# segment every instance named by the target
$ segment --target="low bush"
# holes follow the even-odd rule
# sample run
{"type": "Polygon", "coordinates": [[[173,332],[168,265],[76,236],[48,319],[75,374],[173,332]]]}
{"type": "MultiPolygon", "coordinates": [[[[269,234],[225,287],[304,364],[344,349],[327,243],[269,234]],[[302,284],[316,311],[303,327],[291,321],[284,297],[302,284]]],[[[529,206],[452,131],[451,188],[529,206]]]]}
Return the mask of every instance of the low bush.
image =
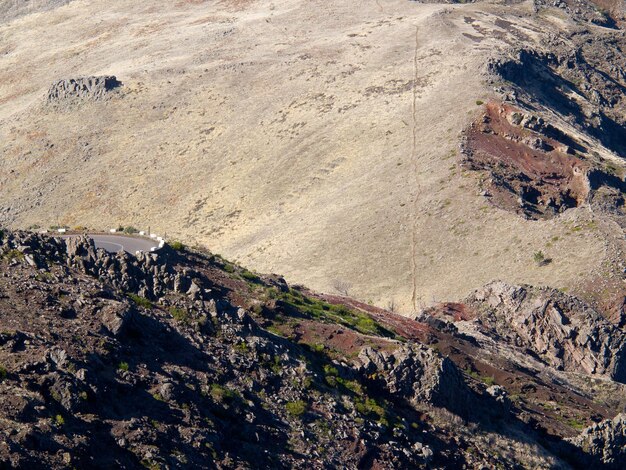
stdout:
{"type": "Polygon", "coordinates": [[[307,406],[305,402],[301,400],[289,402],[285,405],[288,414],[293,417],[298,418],[302,416],[307,410],[307,406]]]}
{"type": "Polygon", "coordinates": [[[173,242],[169,242],[169,246],[173,249],[177,251],[183,251],[185,250],[185,246],[182,242],[178,241],[171,241],[173,242]]]}
{"type": "Polygon", "coordinates": [[[130,293],[126,296],[130,299],[136,304],[141,307],[148,309],[152,308],[153,304],[150,300],[140,296],[130,293]]]}

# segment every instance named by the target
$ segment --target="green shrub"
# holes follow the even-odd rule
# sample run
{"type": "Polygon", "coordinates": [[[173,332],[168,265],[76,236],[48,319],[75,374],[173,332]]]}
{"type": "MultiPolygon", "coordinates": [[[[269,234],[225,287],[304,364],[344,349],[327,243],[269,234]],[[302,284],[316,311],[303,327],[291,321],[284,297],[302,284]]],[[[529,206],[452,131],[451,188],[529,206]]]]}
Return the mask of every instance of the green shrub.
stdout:
{"type": "Polygon", "coordinates": [[[0,366],[0,382],[4,381],[6,378],[8,374],[8,373],[7,369],[2,366],[0,366]]]}
{"type": "Polygon", "coordinates": [[[355,409],[361,414],[368,417],[373,417],[377,419],[379,423],[388,426],[388,420],[386,416],[386,411],[383,406],[376,402],[376,400],[369,398],[362,399],[357,397],[355,400],[355,409]]]}
{"type": "Polygon", "coordinates": [[[118,366],[118,370],[124,371],[128,371],[129,369],[129,364],[126,362],[120,362],[118,366]]]}
{"type": "Polygon", "coordinates": [[[7,252],[4,256],[4,258],[10,261],[15,259],[20,261],[24,259],[24,254],[16,249],[12,249],[7,252]]]}
{"type": "Polygon", "coordinates": [[[379,324],[368,315],[362,312],[352,310],[342,305],[331,304],[314,298],[305,297],[301,292],[291,288],[290,291],[285,293],[269,290],[268,294],[276,295],[283,307],[291,308],[296,310],[315,319],[328,321],[333,323],[337,323],[365,334],[370,334],[380,336],[395,337],[394,333],[388,330],[379,324]]]}
{"type": "Polygon", "coordinates": [[[245,269],[241,272],[241,277],[246,280],[255,283],[261,283],[261,279],[255,274],[245,269]]]}
{"type": "Polygon", "coordinates": [[[65,423],[65,421],[62,415],[58,414],[54,417],[54,424],[59,427],[63,426],[65,423]]]}
{"type": "Polygon", "coordinates": [[[539,266],[544,266],[548,264],[552,261],[549,257],[548,259],[545,254],[541,251],[538,251],[533,254],[533,258],[535,262],[539,266]]]}
{"type": "Polygon", "coordinates": [[[187,310],[182,308],[171,307],[169,310],[170,313],[175,320],[182,323],[188,323],[190,318],[187,310]]]}
{"type": "Polygon", "coordinates": [[[183,251],[185,250],[185,246],[182,242],[178,241],[170,241],[172,242],[168,242],[169,246],[173,249],[177,251],[183,251]]]}
{"type": "Polygon", "coordinates": [[[337,377],[339,374],[338,370],[336,367],[329,365],[331,364],[326,364],[323,369],[326,376],[330,376],[337,377]]]}
{"type": "Polygon", "coordinates": [[[210,389],[210,395],[215,401],[220,403],[233,401],[238,395],[237,393],[230,390],[218,384],[211,384],[210,389]]]}
{"type": "Polygon", "coordinates": [[[130,293],[126,296],[130,299],[136,304],[141,307],[148,309],[152,308],[153,307],[153,303],[149,300],[143,297],[130,293]]]}
{"type": "Polygon", "coordinates": [[[307,406],[305,402],[301,400],[289,402],[285,405],[287,411],[289,415],[295,418],[299,418],[306,412],[307,406]]]}
{"type": "Polygon", "coordinates": [[[124,228],[123,232],[127,234],[134,234],[140,232],[135,227],[129,226],[124,228]]]}
{"type": "Polygon", "coordinates": [[[484,101],[480,100],[476,100],[476,105],[478,106],[482,106],[484,103],[484,101]]]}

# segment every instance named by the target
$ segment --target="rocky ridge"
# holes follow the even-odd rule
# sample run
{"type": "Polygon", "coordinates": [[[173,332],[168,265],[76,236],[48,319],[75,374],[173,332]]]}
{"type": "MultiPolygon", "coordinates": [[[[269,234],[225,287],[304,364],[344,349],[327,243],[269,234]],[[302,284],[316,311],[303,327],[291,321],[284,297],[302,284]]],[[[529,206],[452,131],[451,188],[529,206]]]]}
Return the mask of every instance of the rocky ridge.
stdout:
{"type": "Polygon", "coordinates": [[[474,308],[482,328],[490,330],[502,340],[531,351],[555,369],[572,371],[592,375],[605,376],[622,383],[626,381],[626,333],[606,320],[598,313],[576,298],[550,288],[534,288],[530,286],[513,286],[500,282],[494,282],[474,292],[465,302],[469,306],[474,308]]]}
{"type": "MultiPolygon", "coordinates": [[[[420,414],[393,403],[393,396],[425,404],[450,401],[439,400],[443,384],[469,392],[454,365],[420,344],[399,350],[387,384],[378,391],[379,381],[366,379],[373,367],[326,359],[325,355],[264,330],[251,311],[238,306],[224,296],[225,288],[210,282],[187,257],[172,250],[133,257],[126,254],[109,255],[85,238],[63,240],[22,233],[4,233],[0,246],[2,275],[0,279],[0,362],[4,370],[0,386],[5,443],[0,452],[10,467],[83,465],[133,468],[141,464],[155,468],[178,467],[204,467],[208,461],[221,468],[239,465],[290,467],[307,462],[321,468],[340,463],[351,467],[379,465],[391,466],[424,465],[429,462],[455,462],[463,458],[456,450],[447,448],[437,439],[424,441],[420,414]],[[423,386],[419,393],[410,392],[410,384],[419,382],[423,386]]],[[[401,346],[396,341],[380,338],[386,348],[401,346]]],[[[381,370],[377,374],[385,378],[389,372],[381,370]]]]}
{"type": "Polygon", "coordinates": [[[14,467],[114,466],[123,467],[184,468],[248,466],[293,467],[304,463],[320,469],[341,465],[349,468],[466,467],[514,462],[564,468],[569,465],[557,456],[566,442],[545,447],[540,444],[542,430],[525,417],[525,406],[511,400],[506,383],[482,385],[463,367],[477,353],[458,354],[472,344],[453,327],[440,334],[435,327],[405,319],[399,324],[391,313],[372,315],[365,311],[327,302],[286,284],[279,276],[258,276],[213,255],[167,248],[163,252],[132,256],[122,253],[113,255],[94,247],[88,238],[57,239],[24,232],[4,232],[0,246],[0,365],[4,446],[0,446],[3,461],[14,467]],[[494,442],[487,439],[494,428],[505,454],[493,454],[494,442]],[[456,352],[448,358],[435,350],[450,344],[456,352]]]}

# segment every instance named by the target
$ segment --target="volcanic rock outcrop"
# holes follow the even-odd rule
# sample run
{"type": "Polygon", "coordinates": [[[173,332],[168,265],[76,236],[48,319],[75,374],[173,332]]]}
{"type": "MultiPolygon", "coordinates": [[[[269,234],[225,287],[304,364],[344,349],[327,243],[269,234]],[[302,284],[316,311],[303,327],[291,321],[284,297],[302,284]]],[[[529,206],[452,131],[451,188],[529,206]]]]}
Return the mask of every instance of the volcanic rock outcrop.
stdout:
{"type": "Polygon", "coordinates": [[[523,348],[527,348],[535,353],[544,361],[556,369],[609,377],[622,383],[626,382],[626,333],[606,320],[582,301],[553,289],[524,286],[514,286],[501,282],[495,282],[475,291],[465,302],[476,310],[480,321],[485,328],[492,331],[504,340],[523,348]]]}
{"type": "Polygon", "coordinates": [[[590,427],[582,431],[580,435],[575,438],[571,439],[571,442],[578,446],[588,454],[599,457],[606,468],[615,469],[623,468],[623,465],[626,460],[626,414],[619,414],[613,419],[605,420],[590,427]]]}
{"type": "Polygon", "coordinates": [[[394,395],[409,399],[412,403],[427,402],[454,410],[462,414],[469,414],[466,406],[469,402],[470,391],[464,383],[462,376],[456,367],[449,359],[441,357],[431,349],[417,344],[403,346],[394,352],[376,351],[371,348],[364,348],[358,355],[363,364],[362,369],[366,375],[380,373],[388,390],[394,395]]]}
{"type": "Polygon", "coordinates": [[[51,86],[47,94],[47,102],[51,104],[60,104],[82,100],[95,101],[102,101],[110,98],[112,93],[122,85],[115,76],[92,76],[90,77],[84,77],[68,79],[63,79],[56,82],[51,86]]]}

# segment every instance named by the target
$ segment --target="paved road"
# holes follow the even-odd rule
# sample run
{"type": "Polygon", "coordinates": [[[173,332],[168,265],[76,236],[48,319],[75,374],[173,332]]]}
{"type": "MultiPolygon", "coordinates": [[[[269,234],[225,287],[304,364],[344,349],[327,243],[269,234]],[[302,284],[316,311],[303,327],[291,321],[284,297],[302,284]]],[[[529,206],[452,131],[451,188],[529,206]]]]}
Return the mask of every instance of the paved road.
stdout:
{"type": "MultiPolygon", "coordinates": [[[[95,241],[93,242],[97,248],[102,248],[109,252],[114,253],[123,250],[134,255],[136,251],[150,251],[150,248],[157,247],[159,242],[151,239],[125,236],[121,235],[86,234],[95,241]]],[[[62,237],[65,238],[78,235],[69,235],[62,237]]]]}

